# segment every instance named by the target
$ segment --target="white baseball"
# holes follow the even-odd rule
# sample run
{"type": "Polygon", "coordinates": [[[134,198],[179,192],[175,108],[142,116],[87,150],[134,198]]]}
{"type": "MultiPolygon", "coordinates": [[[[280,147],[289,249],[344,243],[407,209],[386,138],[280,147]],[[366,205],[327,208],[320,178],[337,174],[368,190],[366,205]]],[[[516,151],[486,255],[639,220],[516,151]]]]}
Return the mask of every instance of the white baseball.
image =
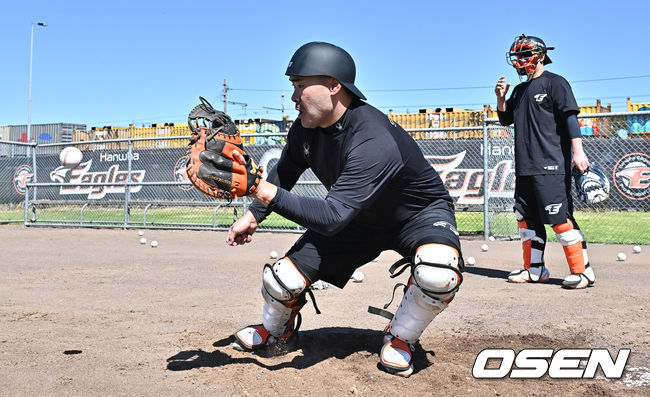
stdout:
{"type": "Polygon", "coordinates": [[[487,252],[489,248],[487,244],[483,244],[482,246],[481,244],[481,249],[483,252],[487,252]]]}
{"type": "Polygon", "coordinates": [[[143,238],[140,239],[140,244],[145,244],[147,243],[147,239],[143,237],[143,238]]]}
{"type": "Polygon", "coordinates": [[[491,241],[495,241],[495,237],[493,236],[489,236],[488,240],[491,241]]]}
{"type": "Polygon", "coordinates": [[[353,282],[361,282],[365,279],[365,275],[360,271],[356,271],[352,274],[351,278],[353,282]]]}
{"type": "Polygon", "coordinates": [[[144,234],[144,230],[143,232],[142,230],[138,232],[138,234],[139,236],[143,236],[144,234]]]}
{"type": "Polygon", "coordinates": [[[82,152],[76,147],[72,146],[66,146],[60,153],[59,157],[61,165],[66,168],[72,169],[78,166],[81,162],[83,158],[82,152]]]}
{"type": "Polygon", "coordinates": [[[154,241],[151,241],[151,247],[156,248],[158,246],[158,242],[156,240],[152,240],[154,241]]]}
{"type": "Polygon", "coordinates": [[[641,252],[641,247],[637,245],[633,247],[633,252],[638,254],[639,253],[641,252]]]}
{"type": "Polygon", "coordinates": [[[279,256],[278,255],[277,251],[273,250],[274,251],[271,251],[269,255],[271,259],[275,259],[279,256]]]}
{"type": "Polygon", "coordinates": [[[473,266],[476,262],[475,258],[471,256],[465,260],[466,265],[473,266]]]}
{"type": "Polygon", "coordinates": [[[626,260],[626,256],[625,253],[621,252],[619,254],[618,252],[617,259],[619,261],[624,261],[626,260]]]}

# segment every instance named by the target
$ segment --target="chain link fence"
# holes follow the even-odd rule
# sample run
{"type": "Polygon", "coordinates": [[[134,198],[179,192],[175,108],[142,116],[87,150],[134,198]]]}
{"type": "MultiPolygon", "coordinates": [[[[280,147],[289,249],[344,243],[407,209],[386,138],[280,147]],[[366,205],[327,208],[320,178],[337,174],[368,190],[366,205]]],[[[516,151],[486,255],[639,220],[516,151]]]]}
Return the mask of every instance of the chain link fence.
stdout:
{"type": "MultiPolygon", "coordinates": [[[[196,191],[185,176],[186,143],[189,136],[135,137],[38,145],[15,142],[0,141],[0,169],[5,183],[0,186],[0,223],[22,223],[27,226],[53,226],[225,230],[246,211],[251,201],[245,198],[229,201],[211,198],[196,191]],[[57,155],[64,146],[77,146],[85,154],[82,163],[74,169],[62,168],[57,155]]],[[[456,203],[458,228],[461,234],[506,239],[518,238],[517,226],[512,212],[514,188],[514,131],[483,115],[476,120],[459,126],[455,123],[444,127],[408,129],[433,167],[437,170],[456,203]]],[[[650,127],[647,132],[643,126],[650,125],[650,111],[579,115],[585,150],[592,163],[598,164],[606,174],[610,183],[610,198],[596,205],[586,205],[575,197],[576,217],[589,241],[598,242],[650,244],[650,149],[650,127]]],[[[268,171],[279,159],[286,133],[243,134],[248,143],[247,152],[268,171]]],[[[327,192],[311,171],[306,171],[292,192],[311,197],[325,197],[327,192]]],[[[302,232],[303,228],[273,213],[260,227],[259,231],[302,232]]]]}
{"type": "MultiPolygon", "coordinates": [[[[425,155],[444,180],[446,186],[456,203],[456,213],[459,231],[464,234],[482,234],[484,238],[515,239],[519,237],[516,220],[513,213],[515,180],[514,157],[514,131],[512,126],[502,127],[496,118],[487,118],[484,113],[483,127],[418,128],[406,129],[417,140],[425,155]]],[[[581,201],[573,188],[573,196],[576,219],[585,232],[588,241],[608,243],[631,243],[650,244],[650,130],[650,111],[618,113],[593,113],[578,116],[583,137],[583,145],[591,163],[598,165],[605,174],[610,184],[609,199],[597,204],[588,204],[581,201]]],[[[555,234],[549,228],[548,235],[555,234]]]]}

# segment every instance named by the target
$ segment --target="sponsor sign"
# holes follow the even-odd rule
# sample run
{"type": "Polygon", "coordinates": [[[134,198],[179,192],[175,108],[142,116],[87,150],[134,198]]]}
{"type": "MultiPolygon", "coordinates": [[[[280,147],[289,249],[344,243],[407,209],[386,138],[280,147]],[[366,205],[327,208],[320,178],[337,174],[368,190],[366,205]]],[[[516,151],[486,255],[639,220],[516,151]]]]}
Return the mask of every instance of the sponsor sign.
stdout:
{"type": "Polygon", "coordinates": [[[650,197],[650,156],[644,153],[631,153],[622,157],[615,165],[613,171],[613,177],[614,183],[617,189],[622,195],[631,200],[644,200],[650,197]]]}
{"type": "MultiPolygon", "coordinates": [[[[513,139],[492,138],[485,154],[480,140],[440,140],[418,141],[419,145],[432,167],[436,169],[457,205],[481,210],[484,198],[484,179],[487,178],[491,208],[497,206],[505,209],[512,208],[515,184],[513,139]],[[483,158],[486,153],[488,158],[488,173],[484,175],[483,158]]],[[[589,205],[574,197],[574,204],[577,209],[619,210],[649,210],[650,202],[650,139],[631,139],[616,141],[608,139],[593,138],[583,140],[585,150],[593,162],[597,163],[616,188],[611,190],[609,198],[601,203],[589,205]]],[[[116,183],[102,187],[78,187],[44,188],[38,190],[38,198],[54,200],[77,199],[100,200],[104,199],[121,200],[124,195],[124,187],[118,185],[125,182],[128,170],[128,153],[124,150],[103,150],[99,151],[84,151],[84,161],[76,169],[66,171],[60,167],[58,156],[41,154],[37,156],[38,182],[84,183],[116,183]]],[[[142,148],[132,154],[132,182],[186,182],[185,163],[186,152],[184,148],[170,148],[148,149],[142,148]]],[[[30,157],[0,157],[0,182],[0,203],[23,201],[27,183],[36,180],[30,157]]],[[[130,190],[134,200],[213,201],[189,185],[181,186],[132,186],[130,190]]],[[[283,145],[247,145],[247,152],[256,162],[265,168],[265,178],[281,156],[283,145]]],[[[297,186],[292,190],[298,194],[313,197],[323,197],[326,192],[324,187],[312,184],[305,186],[297,186]]],[[[316,181],[315,175],[309,170],[301,177],[301,181],[316,181]]]]}
{"type": "MultiPolygon", "coordinates": [[[[60,166],[50,173],[50,181],[55,182],[70,184],[70,186],[61,186],[59,189],[59,195],[63,196],[72,195],[81,195],[88,199],[93,200],[101,199],[110,193],[125,194],[127,185],[123,185],[128,182],[128,171],[121,169],[119,164],[114,164],[104,171],[91,171],[93,161],[92,159],[82,163],[74,169],[70,169],[60,166]],[[116,185],[84,186],[75,185],[83,183],[116,183],[116,185]]],[[[146,172],[145,170],[135,170],[131,169],[131,182],[136,183],[143,182],[146,172]]],[[[137,185],[130,188],[131,193],[136,193],[140,191],[142,187],[137,185]]]]}
{"type": "Polygon", "coordinates": [[[33,170],[30,165],[24,164],[20,164],[16,169],[13,176],[13,186],[16,192],[21,195],[25,195],[26,189],[26,183],[31,182],[34,176],[33,170]]]}

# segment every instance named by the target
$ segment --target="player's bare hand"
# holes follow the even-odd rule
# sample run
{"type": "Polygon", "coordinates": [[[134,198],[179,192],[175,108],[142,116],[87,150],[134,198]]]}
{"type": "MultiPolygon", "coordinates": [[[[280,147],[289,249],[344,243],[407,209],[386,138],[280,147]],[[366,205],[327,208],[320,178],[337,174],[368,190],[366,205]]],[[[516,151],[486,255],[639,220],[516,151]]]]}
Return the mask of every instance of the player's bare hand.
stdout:
{"type": "Polygon", "coordinates": [[[505,82],[505,78],[503,75],[498,81],[495,88],[495,93],[497,97],[498,100],[504,100],[509,89],[510,88],[510,84],[505,82]]]}
{"type": "Polygon", "coordinates": [[[572,158],[572,166],[575,168],[582,174],[589,168],[589,160],[583,150],[582,152],[574,153],[573,157],[572,158]]]}
{"type": "Polygon", "coordinates": [[[575,138],[571,140],[572,153],[573,153],[572,157],[571,166],[575,168],[582,174],[588,169],[589,165],[589,161],[587,156],[583,148],[582,142],[582,138],[575,138]]]}
{"type": "Polygon", "coordinates": [[[229,229],[226,239],[226,244],[233,246],[246,244],[252,242],[252,236],[255,232],[258,226],[258,222],[249,211],[244,216],[233,223],[229,229]]]}

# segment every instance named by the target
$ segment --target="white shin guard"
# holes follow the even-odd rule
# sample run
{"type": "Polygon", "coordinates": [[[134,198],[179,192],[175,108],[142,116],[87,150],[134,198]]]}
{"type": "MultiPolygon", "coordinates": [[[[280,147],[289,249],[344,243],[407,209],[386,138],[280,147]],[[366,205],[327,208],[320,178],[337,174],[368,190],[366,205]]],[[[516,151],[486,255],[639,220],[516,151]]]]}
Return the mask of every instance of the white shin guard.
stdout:
{"type": "Polygon", "coordinates": [[[290,318],[292,313],[292,309],[286,306],[281,302],[275,299],[269,295],[265,288],[262,288],[262,294],[264,298],[264,302],[262,320],[263,325],[269,332],[273,336],[278,337],[283,334],[286,328],[286,325],[290,318]]]}
{"type": "Polygon", "coordinates": [[[262,321],[264,326],[272,336],[277,337],[281,336],[285,331],[293,311],[292,306],[298,296],[306,289],[308,284],[305,278],[290,260],[286,258],[282,258],[276,262],[273,266],[268,265],[264,267],[262,293],[264,299],[263,316],[262,321]]]}
{"type": "Polygon", "coordinates": [[[406,292],[400,305],[390,323],[390,334],[408,343],[415,343],[436,315],[447,307],[448,303],[452,300],[462,281],[462,277],[460,273],[458,253],[454,248],[440,244],[427,244],[419,248],[415,256],[412,274],[412,281],[406,292]]]}
{"type": "Polygon", "coordinates": [[[433,319],[437,315],[447,307],[448,303],[444,301],[436,299],[426,294],[414,283],[408,288],[399,307],[396,312],[390,324],[390,333],[394,336],[408,343],[415,343],[433,319]]]}

